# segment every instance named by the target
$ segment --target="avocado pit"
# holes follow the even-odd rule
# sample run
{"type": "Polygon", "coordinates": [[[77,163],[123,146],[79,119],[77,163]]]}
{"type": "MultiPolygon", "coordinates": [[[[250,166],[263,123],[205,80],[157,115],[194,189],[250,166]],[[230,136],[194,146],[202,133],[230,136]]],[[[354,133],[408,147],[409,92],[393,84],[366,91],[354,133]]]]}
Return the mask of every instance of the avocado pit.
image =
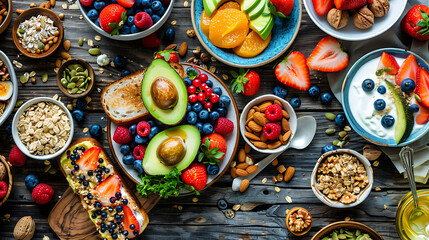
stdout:
{"type": "Polygon", "coordinates": [[[162,164],[169,166],[175,165],[181,162],[184,157],[186,153],[186,146],[182,138],[177,136],[176,136],[165,139],[161,144],[160,144],[157,150],[157,154],[162,164]]]}
{"type": "Polygon", "coordinates": [[[171,108],[172,108],[177,104],[178,100],[178,94],[177,90],[175,86],[172,82],[167,79],[158,77],[152,84],[151,87],[151,96],[153,100],[153,101],[158,108],[165,110],[171,108]]]}

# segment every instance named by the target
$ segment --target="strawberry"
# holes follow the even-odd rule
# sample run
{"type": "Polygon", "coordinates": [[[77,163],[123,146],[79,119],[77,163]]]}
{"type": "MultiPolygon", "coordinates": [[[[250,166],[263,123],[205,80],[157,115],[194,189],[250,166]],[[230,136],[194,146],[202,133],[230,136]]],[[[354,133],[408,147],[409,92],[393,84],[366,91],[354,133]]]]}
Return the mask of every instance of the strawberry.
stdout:
{"type": "Polygon", "coordinates": [[[117,3],[126,8],[130,8],[133,7],[134,4],[136,0],[116,0],[117,3]]]}
{"type": "Polygon", "coordinates": [[[255,95],[258,91],[260,87],[260,78],[258,74],[253,70],[249,70],[249,69],[245,71],[245,70],[241,68],[240,67],[238,75],[235,71],[230,71],[230,74],[233,76],[233,80],[231,82],[231,90],[237,93],[242,93],[246,96],[250,96],[255,95]]]}
{"type": "Polygon", "coordinates": [[[275,15],[279,17],[285,18],[287,16],[292,12],[294,5],[294,0],[269,0],[269,7],[271,12],[275,15]]]}
{"type": "Polygon", "coordinates": [[[166,60],[164,61],[173,62],[179,62],[178,55],[176,51],[172,50],[162,50],[164,51],[156,52],[154,55],[154,59],[158,59],[160,58],[166,60]]]}
{"type": "Polygon", "coordinates": [[[126,205],[122,205],[123,210],[122,227],[122,231],[127,230],[129,234],[128,237],[128,238],[132,238],[137,237],[138,234],[134,234],[134,232],[139,233],[140,231],[140,226],[138,221],[130,207],[129,207],[126,205]],[[133,225],[135,226],[130,226],[133,225]]]}
{"type": "Polygon", "coordinates": [[[367,4],[367,0],[334,0],[335,7],[341,10],[347,10],[356,9],[364,6],[367,4]]]}
{"type": "Polygon", "coordinates": [[[213,134],[208,135],[203,138],[201,147],[201,151],[198,157],[198,161],[206,164],[210,164],[213,165],[221,161],[224,157],[227,150],[227,146],[226,141],[220,134],[216,133],[211,133],[213,134]]]}
{"type": "Polygon", "coordinates": [[[417,73],[417,78],[415,91],[418,96],[419,96],[420,100],[420,105],[423,105],[424,108],[429,108],[429,74],[425,68],[419,67],[417,73]]]}
{"type": "Polygon", "coordinates": [[[76,162],[80,169],[86,172],[90,170],[92,170],[93,171],[97,169],[98,163],[98,159],[101,149],[100,147],[93,147],[89,149],[83,152],[83,153],[80,157],[76,162]]]}
{"type": "Polygon", "coordinates": [[[163,56],[161,54],[157,53],[155,53],[155,55],[154,59],[161,59],[165,60],[163,56]]]}
{"type": "Polygon", "coordinates": [[[328,13],[334,6],[334,0],[312,0],[314,9],[317,14],[321,16],[322,16],[328,13]]]}
{"type": "Polygon", "coordinates": [[[118,200],[115,196],[116,193],[121,192],[121,180],[118,175],[115,174],[110,176],[95,187],[93,191],[97,196],[101,203],[105,206],[109,206],[114,205],[115,200],[118,200]]]}
{"type": "Polygon", "coordinates": [[[324,38],[318,43],[316,47],[311,54],[307,61],[308,67],[314,70],[317,70],[325,72],[337,72],[345,68],[349,61],[348,54],[342,49],[341,42],[333,37],[329,36],[324,38]]]}
{"type": "Polygon", "coordinates": [[[186,184],[195,188],[195,190],[200,191],[206,186],[207,180],[207,174],[205,165],[201,163],[192,163],[181,175],[181,180],[186,184]]]}
{"type": "Polygon", "coordinates": [[[399,86],[401,86],[401,84],[404,79],[409,78],[415,81],[416,81],[418,68],[419,67],[417,62],[415,58],[411,53],[405,60],[402,64],[396,76],[396,84],[399,86]]]}
{"type": "Polygon", "coordinates": [[[416,5],[409,10],[401,22],[401,30],[409,35],[414,38],[421,41],[429,40],[429,7],[425,5],[416,5]]]}
{"type": "Polygon", "coordinates": [[[152,34],[142,39],[142,43],[144,47],[149,48],[155,48],[159,46],[160,44],[160,40],[157,36],[156,33],[152,33],[152,34]]]}
{"type": "Polygon", "coordinates": [[[275,74],[277,79],[282,83],[290,87],[295,88],[301,90],[308,90],[310,87],[310,77],[309,70],[307,65],[305,56],[301,52],[294,51],[282,60],[275,68],[275,74]]]}
{"type": "Polygon", "coordinates": [[[113,36],[114,35],[119,35],[119,31],[127,20],[127,16],[126,9],[120,5],[118,4],[111,4],[102,9],[101,13],[100,11],[99,19],[100,25],[102,29],[113,36]]]}
{"type": "Polygon", "coordinates": [[[416,120],[416,124],[422,125],[427,123],[429,120],[429,111],[428,109],[417,102],[420,108],[420,112],[419,113],[416,117],[415,122],[416,120]]]}
{"type": "Polygon", "coordinates": [[[396,75],[399,69],[399,65],[394,57],[385,52],[382,53],[382,54],[378,65],[376,74],[379,75],[380,75],[384,72],[387,74],[392,75],[396,75]]]}

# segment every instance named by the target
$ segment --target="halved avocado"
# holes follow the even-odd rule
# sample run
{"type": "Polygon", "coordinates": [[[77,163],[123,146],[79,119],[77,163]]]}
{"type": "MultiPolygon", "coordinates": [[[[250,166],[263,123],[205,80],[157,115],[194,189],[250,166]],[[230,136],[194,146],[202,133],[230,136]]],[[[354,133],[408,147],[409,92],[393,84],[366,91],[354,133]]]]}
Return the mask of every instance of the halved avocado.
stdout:
{"type": "Polygon", "coordinates": [[[188,167],[194,160],[198,152],[201,142],[200,132],[194,126],[188,125],[183,125],[171,128],[170,128],[159,133],[150,141],[147,147],[145,156],[144,157],[142,165],[145,172],[150,175],[165,175],[175,168],[181,171],[188,167]]]}
{"type": "Polygon", "coordinates": [[[398,119],[395,128],[395,139],[397,144],[404,142],[410,135],[413,129],[414,124],[414,120],[412,112],[409,109],[407,102],[401,94],[396,90],[394,85],[388,81],[385,80],[385,82],[392,94],[396,108],[398,119]]]}
{"type": "Polygon", "coordinates": [[[161,59],[155,59],[147,69],[142,82],[142,99],[145,106],[151,115],[161,122],[167,125],[176,125],[182,120],[186,113],[188,97],[186,87],[183,80],[173,68],[165,61],[161,59]]]}

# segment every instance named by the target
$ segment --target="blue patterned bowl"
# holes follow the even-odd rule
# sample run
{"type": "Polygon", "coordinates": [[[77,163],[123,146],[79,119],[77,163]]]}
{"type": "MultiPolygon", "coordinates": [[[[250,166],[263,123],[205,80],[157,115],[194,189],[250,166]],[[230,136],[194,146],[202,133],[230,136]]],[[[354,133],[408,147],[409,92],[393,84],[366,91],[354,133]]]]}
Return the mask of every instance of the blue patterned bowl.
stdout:
{"type": "Polygon", "coordinates": [[[191,7],[191,15],[193,27],[200,42],[207,51],[213,56],[222,62],[233,67],[250,68],[261,66],[273,61],[282,55],[292,44],[298,33],[301,22],[302,14],[302,7],[301,0],[295,0],[293,10],[290,15],[290,18],[283,19],[276,17],[275,18],[274,26],[272,32],[272,37],[269,45],[262,53],[255,57],[251,58],[245,58],[238,56],[231,51],[224,50],[213,45],[200,29],[200,20],[202,12],[204,9],[203,0],[193,0],[191,7]]]}
{"type": "Polygon", "coordinates": [[[413,132],[406,141],[399,144],[398,145],[394,139],[385,139],[377,136],[365,130],[358,122],[354,117],[351,110],[350,105],[352,104],[349,99],[349,94],[353,79],[360,67],[369,61],[380,57],[383,51],[395,57],[401,58],[405,58],[410,54],[414,55],[419,65],[429,70],[429,66],[427,62],[415,53],[406,50],[394,48],[385,48],[373,51],[365,55],[357,61],[354,64],[350,69],[345,78],[342,89],[342,96],[343,108],[349,123],[354,130],[361,136],[368,141],[378,145],[390,147],[398,147],[407,145],[419,139],[427,133],[429,129],[429,122],[417,131],[413,132]]]}

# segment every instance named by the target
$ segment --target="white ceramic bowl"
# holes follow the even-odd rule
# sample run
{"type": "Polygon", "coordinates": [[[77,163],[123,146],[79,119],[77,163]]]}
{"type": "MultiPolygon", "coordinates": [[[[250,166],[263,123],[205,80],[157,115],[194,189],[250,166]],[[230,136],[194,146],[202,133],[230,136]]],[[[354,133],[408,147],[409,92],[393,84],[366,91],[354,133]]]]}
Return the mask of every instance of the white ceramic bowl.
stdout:
{"type": "Polygon", "coordinates": [[[37,97],[39,98],[34,98],[26,102],[19,108],[14,117],[12,123],[12,133],[13,139],[15,143],[22,152],[29,157],[34,159],[41,160],[47,160],[55,158],[62,154],[66,150],[70,144],[72,140],[74,131],[74,124],[72,116],[69,111],[63,103],[52,98],[48,97],[37,97]],[[32,155],[27,148],[22,142],[18,134],[17,126],[18,124],[19,118],[28,107],[35,104],[40,102],[51,102],[58,105],[64,110],[68,117],[70,121],[70,134],[68,139],[64,147],[55,153],[54,154],[44,155],[38,156],[40,155],[32,155]]]}
{"type": "Polygon", "coordinates": [[[242,136],[246,143],[250,145],[253,149],[259,152],[269,154],[281,152],[287,149],[296,132],[297,122],[297,118],[294,110],[289,103],[285,100],[276,96],[271,94],[267,94],[256,98],[249,102],[244,108],[240,117],[240,132],[242,136]],[[262,149],[258,148],[251,143],[249,139],[245,135],[246,130],[245,125],[247,119],[247,115],[249,111],[252,107],[261,103],[268,100],[272,100],[270,101],[277,100],[282,103],[283,107],[288,113],[290,117],[289,122],[292,133],[289,139],[287,144],[281,146],[275,149],[262,149]]]}
{"type": "Polygon", "coordinates": [[[316,197],[325,204],[331,207],[338,208],[350,208],[358,205],[366,199],[370,193],[373,185],[373,172],[370,163],[366,157],[355,151],[350,149],[339,149],[334,151],[328,152],[322,155],[318,160],[313,170],[311,177],[311,184],[312,190],[316,197]],[[331,200],[316,188],[317,181],[316,177],[318,168],[322,161],[323,161],[329,156],[335,154],[342,154],[344,153],[349,154],[355,156],[364,166],[368,176],[369,182],[367,186],[363,189],[361,191],[358,195],[356,201],[350,204],[344,204],[338,201],[331,200]]]}
{"type": "Polygon", "coordinates": [[[312,20],[321,30],[330,35],[339,39],[351,41],[358,41],[363,40],[370,39],[379,35],[390,29],[401,16],[407,4],[407,0],[390,0],[390,9],[388,13],[384,16],[379,18],[375,18],[375,22],[373,26],[367,29],[363,30],[359,29],[354,25],[353,20],[353,16],[351,15],[347,26],[343,28],[338,30],[329,25],[327,19],[327,15],[319,16],[314,10],[312,0],[303,0],[305,8],[308,14],[312,20]]]}
{"type": "Polygon", "coordinates": [[[172,11],[174,3],[174,0],[171,0],[169,5],[164,14],[160,19],[158,22],[148,29],[145,30],[134,34],[116,35],[112,36],[111,34],[106,32],[89,19],[87,15],[87,12],[81,4],[79,0],[77,0],[80,10],[85,20],[90,26],[91,28],[100,34],[108,38],[121,41],[130,41],[140,39],[150,35],[158,30],[168,19],[172,11]]]}
{"type": "Polygon", "coordinates": [[[17,100],[18,94],[18,83],[15,72],[13,66],[11,62],[5,53],[0,50],[0,59],[6,66],[10,75],[10,81],[12,82],[13,86],[13,92],[8,104],[5,109],[4,112],[0,118],[0,126],[5,122],[12,112],[15,106],[17,100]]]}

